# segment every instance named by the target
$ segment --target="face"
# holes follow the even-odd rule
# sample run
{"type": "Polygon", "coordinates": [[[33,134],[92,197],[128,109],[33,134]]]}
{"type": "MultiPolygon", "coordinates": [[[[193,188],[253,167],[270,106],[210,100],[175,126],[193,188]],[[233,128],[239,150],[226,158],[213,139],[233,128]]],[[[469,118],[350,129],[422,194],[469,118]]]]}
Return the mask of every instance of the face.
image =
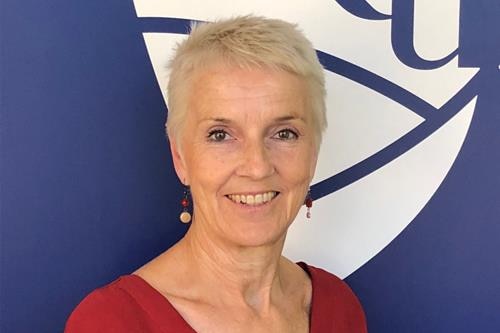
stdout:
{"type": "Polygon", "coordinates": [[[192,226],[208,239],[228,242],[242,246],[259,246],[279,243],[284,240],[286,231],[303,203],[316,166],[317,156],[314,128],[304,82],[298,77],[287,72],[261,69],[243,69],[228,67],[213,67],[194,75],[187,98],[187,112],[184,126],[177,142],[170,141],[175,168],[180,179],[191,188],[194,210],[192,226]]]}

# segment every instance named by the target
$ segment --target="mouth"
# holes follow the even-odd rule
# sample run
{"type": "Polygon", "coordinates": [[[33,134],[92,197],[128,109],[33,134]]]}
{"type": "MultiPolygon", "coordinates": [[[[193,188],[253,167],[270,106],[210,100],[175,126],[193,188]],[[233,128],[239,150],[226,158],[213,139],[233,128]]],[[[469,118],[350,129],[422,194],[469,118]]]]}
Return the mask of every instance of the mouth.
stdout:
{"type": "Polygon", "coordinates": [[[273,191],[264,192],[255,194],[233,194],[225,195],[228,199],[236,203],[251,206],[263,205],[271,201],[279,195],[279,192],[273,191]]]}

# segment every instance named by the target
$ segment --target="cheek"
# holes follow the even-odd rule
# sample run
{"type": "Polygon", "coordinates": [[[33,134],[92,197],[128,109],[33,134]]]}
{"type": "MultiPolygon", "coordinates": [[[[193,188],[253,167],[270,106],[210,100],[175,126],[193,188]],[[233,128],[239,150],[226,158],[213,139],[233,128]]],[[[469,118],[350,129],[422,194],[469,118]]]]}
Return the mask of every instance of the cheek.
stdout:
{"type": "Polygon", "coordinates": [[[221,185],[228,177],[231,173],[232,168],[234,164],[232,160],[232,155],[218,149],[214,149],[206,146],[198,145],[193,145],[187,160],[187,168],[192,182],[200,183],[201,186],[213,188],[215,186],[221,185]]]}
{"type": "Polygon", "coordinates": [[[313,177],[317,159],[317,155],[314,149],[309,149],[305,148],[287,151],[278,151],[273,154],[274,164],[280,175],[291,183],[290,185],[300,185],[304,183],[309,184],[313,177]]]}

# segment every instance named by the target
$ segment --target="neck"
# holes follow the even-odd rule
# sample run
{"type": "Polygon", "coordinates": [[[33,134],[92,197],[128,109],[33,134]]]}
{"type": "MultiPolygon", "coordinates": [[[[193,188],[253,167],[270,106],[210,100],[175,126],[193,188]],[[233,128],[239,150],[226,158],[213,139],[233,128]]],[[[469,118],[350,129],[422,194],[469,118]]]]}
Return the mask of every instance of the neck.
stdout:
{"type": "Polygon", "coordinates": [[[203,235],[203,231],[198,232],[193,226],[178,245],[182,247],[187,259],[195,273],[208,288],[204,289],[213,291],[215,295],[209,295],[213,299],[218,299],[222,304],[235,303],[242,303],[253,308],[257,311],[264,312],[270,307],[275,297],[280,297],[284,290],[283,271],[286,259],[282,259],[281,254],[284,242],[284,237],[275,244],[252,247],[244,247],[212,239],[203,235]]]}

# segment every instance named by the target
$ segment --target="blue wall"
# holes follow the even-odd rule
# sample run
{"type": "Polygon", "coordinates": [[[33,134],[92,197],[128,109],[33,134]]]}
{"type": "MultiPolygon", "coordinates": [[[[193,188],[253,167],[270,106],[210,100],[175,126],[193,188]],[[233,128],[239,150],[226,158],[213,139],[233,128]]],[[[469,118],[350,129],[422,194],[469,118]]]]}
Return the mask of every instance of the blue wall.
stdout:
{"type": "MultiPolygon", "coordinates": [[[[0,331],[5,332],[56,332],[62,330],[65,320],[74,306],[90,290],[134,269],[166,248],[182,236],[184,228],[177,220],[182,190],[174,174],[164,133],[165,106],[144,46],[141,23],[137,18],[131,1],[23,1],[3,0],[1,6],[1,178],[1,258],[0,331]]],[[[405,231],[378,255],[347,279],[364,304],[371,332],[500,332],[500,261],[497,256],[500,251],[500,59],[500,3],[492,0],[461,0],[460,65],[481,68],[476,110],[466,141],[452,169],[434,197],[405,231]]]]}

